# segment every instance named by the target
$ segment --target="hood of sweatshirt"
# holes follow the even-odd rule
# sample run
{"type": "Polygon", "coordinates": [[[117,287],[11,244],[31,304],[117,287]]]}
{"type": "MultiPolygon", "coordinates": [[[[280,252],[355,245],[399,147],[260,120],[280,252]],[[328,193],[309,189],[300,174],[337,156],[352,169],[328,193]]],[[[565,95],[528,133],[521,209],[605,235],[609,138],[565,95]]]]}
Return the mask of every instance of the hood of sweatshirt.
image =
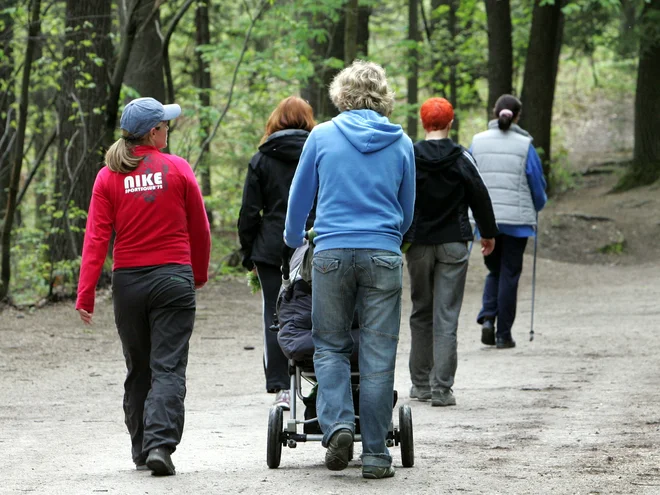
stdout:
{"type": "Polygon", "coordinates": [[[418,169],[430,172],[437,171],[453,165],[463,152],[463,148],[450,139],[446,138],[444,139],[425,140],[415,143],[414,148],[416,163],[418,169]]]}
{"type": "Polygon", "coordinates": [[[375,152],[384,149],[401,138],[403,134],[403,128],[399,125],[390,123],[387,118],[372,110],[352,110],[344,112],[332,119],[333,123],[356,149],[363,154],[375,152]]]}
{"type": "Polygon", "coordinates": [[[271,134],[264,143],[259,146],[259,151],[266,155],[286,163],[291,163],[297,166],[305,141],[309,135],[309,131],[298,129],[285,129],[271,134]]]}

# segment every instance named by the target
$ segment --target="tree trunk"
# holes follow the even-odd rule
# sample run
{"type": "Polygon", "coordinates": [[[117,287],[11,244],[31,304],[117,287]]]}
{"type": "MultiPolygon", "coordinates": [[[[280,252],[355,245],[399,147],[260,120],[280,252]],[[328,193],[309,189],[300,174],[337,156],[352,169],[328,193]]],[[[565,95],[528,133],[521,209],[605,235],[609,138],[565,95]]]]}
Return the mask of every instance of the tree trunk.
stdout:
{"type": "Polygon", "coordinates": [[[513,66],[512,37],[512,26],[509,0],[485,0],[488,29],[488,92],[487,115],[490,120],[497,99],[504,94],[511,94],[513,86],[512,82],[513,66]]]}
{"type": "MultiPolygon", "coordinates": [[[[441,17],[437,14],[437,10],[442,4],[442,0],[431,0],[431,10],[429,19],[425,18],[427,35],[429,43],[431,55],[431,75],[429,85],[432,96],[436,97],[444,96],[445,82],[443,71],[443,67],[441,63],[441,54],[436,48],[438,41],[438,36],[435,34],[440,24],[441,17]]],[[[424,13],[423,2],[421,5],[422,12],[424,13]]]]}
{"type": "Polygon", "coordinates": [[[639,61],[635,103],[633,170],[640,184],[653,182],[660,177],[660,95],[658,88],[660,77],[660,32],[657,27],[657,21],[660,17],[660,0],[652,0],[645,7],[640,20],[641,35],[640,42],[639,61]]]}
{"type": "Polygon", "coordinates": [[[530,133],[534,139],[534,146],[541,151],[541,156],[545,177],[550,175],[552,113],[556,80],[563,28],[561,8],[562,4],[558,0],[553,4],[541,5],[542,0],[536,0],[533,12],[530,38],[526,60],[521,101],[522,101],[522,111],[520,125],[530,133]]]}
{"type": "MultiPolygon", "coordinates": [[[[459,0],[449,0],[449,11],[448,20],[451,43],[449,84],[450,90],[450,101],[455,110],[459,108],[458,95],[457,67],[459,62],[457,53],[458,49],[458,43],[457,39],[458,29],[458,24],[457,13],[459,0]]],[[[456,111],[451,134],[453,139],[458,141],[460,125],[460,119],[456,111]]]]}
{"type": "MultiPolygon", "coordinates": [[[[201,130],[200,143],[204,147],[204,155],[199,167],[202,193],[205,197],[212,194],[210,163],[209,156],[210,143],[205,143],[206,137],[211,133],[211,121],[208,113],[211,106],[211,93],[212,85],[210,68],[210,64],[205,61],[199,48],[210,44],[209,17],[208,4],[210,0],[200,0],[197,5],[196,14],[196,43],[198,50],[196,51],[197,63],[197,86],[199,91],[200,107],[200,126],[201,130]]],[[[207,214],[211,227],[213,224],[213,215],[211,210],[207,208],[207,214]]]]}
{"type": "Polygon", "coordinates": [[[319,43],[315,40],[310,41],[310,47],[313,53],[312,58],[315,65],[315,75],[310,78],[301,89],[301,96],[308,101],[314,110],[315,117],[319,122],[338,115],[338,111],[331,101],[328,92],[328,88],[334,76],[338,73],[339,69],[328,67],[326,62],[330,57],[344,61],[344,42],[346,18],[344,9],[341,9],[339,20],[333,23],[328,17],[322,14],[316,14],[310,17],[309,21],[310,26],[320,29],[326,29],[328,33],[327,41],[319,43]]]}
{"type": "Polygon", "coordinates": [[[369,27],[369,23],[372,7],[363,5],[358,7],[358,16],[357,37],[356,41],[357,49],[357,58],[368,58],[369,27]]]}
{"type": "Polygon", "coordinates": [[[358,49],[357,40],[358,42],[358,25],[359,19],[358,0],[348,0],[345,9],[346,15],[344,43],[344,61],[346,66],[350,65],[357,57],[358,49]]]}
{"type": "Polygon", "coordinates": [[[409,106],[407,121],[407,134],[413,141],[417,141],[418,127],[418,118],[417,114],[418,96],[419,60],[419,53],[418,46],[420,38],[418,14],[419,8],[418,0],[409,0],[408,5],[408,39],[411,46],[408,52],[409,66],[407,82],[407,102],[409,106]]]}
{"type": "Polygon", "coordinates": [[[93,59],[108,60],[112,57],[112,45],[109,37],[112,23],[112,0],[98,0],[94,2],[82,2],[78,0],[67,0],[66,11],[67,41],[64,45],[60,95],[57,104],[60,122],[60,130],[58,140],[58,152],[54,191],[58,210],[64,214],[53,219],[53,229],[49,243],[53,262],[75,259],[81,254],[85,220],[77,211],[87,211],[95,178],[103,162],[103,142],[105,123],[102,105],[108,98],[108,70],[106,64],[96,64],[93,59]]]}
{"type": "MultiPolygon", "coordinates": [[[[134,89],[143,97],[152,97],[161,102],[166,102],[166,96],[162,52],[162,39],[160,33],[160,0],[141,0],[138,7],[135,11],[135,22],[139,29],[135,38],[124,77],[124,84],[134,89]]],[[[120,7],[120,20],[123,27],[127,21],[128,13],[120,7]]],[[[136,2],[140,0],[132,0],[136,2]]]]}
{"type": "MultiPolygon", "coordinates": [[[[13,79],[14,63],[12,47],[14,24],[12,15],[6,11],[0,14],[0,53],[3,53],[0,57],[0,219],[4,218],[7,204],[7,192],[11,176],[11,147],[15,134],[14,130],[15,112],[12,106],[14,102],[14,83],[13,79]]],[[[13,8],[16,0],[6,0],[8,3],[7,8],[13,8]]]]}
{"type": "Polygon", "coordinates": [[[11,178],[9,186],[7,204],[2,231],[1,243],[2,247],[2,258],[0,292],[0,301],[7,296],[11,274],[11,234],[21,173],[25,135],[27,125],[31,70],[36,41],[40,32],[41,22],[40,18],[41,6],[41,0],[32,0],[29,19],[28,36],[23,67],[19,109],[15,143],[12,153],[12,163],[11,178]]]}

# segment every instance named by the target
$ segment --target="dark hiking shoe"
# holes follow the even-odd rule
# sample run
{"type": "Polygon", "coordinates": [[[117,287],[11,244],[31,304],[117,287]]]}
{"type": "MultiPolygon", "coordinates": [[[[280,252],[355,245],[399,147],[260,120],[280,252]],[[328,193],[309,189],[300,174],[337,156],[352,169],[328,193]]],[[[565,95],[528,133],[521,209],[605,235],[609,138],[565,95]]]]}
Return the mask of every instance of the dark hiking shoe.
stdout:
{"type": "Polygon", "coordinates": [[[431,405],[435,407],[440,407],[451,406],[456,405],[456,400],[451,389],[446,389],[438,392],[434,392],[431,402],[431,405]]]}
{"type": "Polygon", "coordinates": [[[431,399],[431,391],[429,390],[423,390],[418,388],[413,385],[411,388],[410,393],[410,398],[412,399],[416,399],[420,401],[426,401],[431,399]]]}
{"type": "Polygon", "coordinates": [[[370,479],[380,479],[393,477],[395,475],[395,471],[393,467],[363,466],[362,471],[363,478],[370,479]]]}
{"type": "Polygon", "coordinates": [[[353,444],[353,433],[348,429],[340,429],[334,433],[329,442],[325,458],[325,464],[328,469],[334,471],[339,471],[345,469],[348,465],[350,457],[350,451],[353,444]]]}
{"type": "Polygon", "coordinates": [[[141,471],[145,471],[149,470],[149,469],[146,464],[142,463],[143,464],[136,464],[136,470],[141,471]]]}
{"type": "Polygon", "coordinates": [[[146,466],[151,470],[153,475],[162,476],[175,475],[175,468],[172,462],[169,449],[163,447],[159,447],[150,451],[146,461],[146,466]]]}
{"type": "Polygon", "coordinates": [[[495,344],[496,346],[494,320],[485,319],[482,325],[482,333],[481,340],[482,344],[491,346],[495,344]]]}
{"type": "Polygon", "coordinates": [[[503,349],[512,348],[516,347],[516,344],[514,340],[510,337],[507,339],[500,339],[498,338],[496,342],[496,348],[499,349],[503,349]]]}

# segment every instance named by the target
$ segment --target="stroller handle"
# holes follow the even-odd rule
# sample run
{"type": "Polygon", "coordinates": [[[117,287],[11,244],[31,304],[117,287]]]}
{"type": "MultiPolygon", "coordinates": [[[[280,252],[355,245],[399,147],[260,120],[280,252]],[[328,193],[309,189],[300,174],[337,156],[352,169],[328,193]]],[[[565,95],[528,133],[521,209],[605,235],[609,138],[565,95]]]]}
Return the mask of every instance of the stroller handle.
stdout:
{"type": "Polygon", "coordinates": [[[288,281],[290,274],[290,259],[295,249],[291,248],[286,245],[284,245],[282,252],[281,259],[282,257],[282,263],[281,267],[282,277],[283,281],[288,281]]]}
{"type": "MultiPolygon", "coordinates": [[[[281,270],[282,274],[282,279],[285,285],[290,285],[289,279],[290,275],[290,260],[292,256],[295,251],[295,248],[291,248],[285,244],[284,244],[281,256],[282,260],[281,270]]],[[[309,231],[306,231],[304,235],[304,239],[309,240],[309,231]]]]}

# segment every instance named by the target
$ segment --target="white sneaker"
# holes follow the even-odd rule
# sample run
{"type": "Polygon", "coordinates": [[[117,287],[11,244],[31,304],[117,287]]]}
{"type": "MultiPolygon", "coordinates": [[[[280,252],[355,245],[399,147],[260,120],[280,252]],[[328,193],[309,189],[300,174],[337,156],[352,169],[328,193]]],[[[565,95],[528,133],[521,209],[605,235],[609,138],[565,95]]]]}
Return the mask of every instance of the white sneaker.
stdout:
{"type": "Polygon", "coordinates": [[[284,410],[290,410],[290,400],[291,398],[289,390],[281,390],[276,393],[276,398],[273,404],[275,406],[280,407],[284,410]]]}

